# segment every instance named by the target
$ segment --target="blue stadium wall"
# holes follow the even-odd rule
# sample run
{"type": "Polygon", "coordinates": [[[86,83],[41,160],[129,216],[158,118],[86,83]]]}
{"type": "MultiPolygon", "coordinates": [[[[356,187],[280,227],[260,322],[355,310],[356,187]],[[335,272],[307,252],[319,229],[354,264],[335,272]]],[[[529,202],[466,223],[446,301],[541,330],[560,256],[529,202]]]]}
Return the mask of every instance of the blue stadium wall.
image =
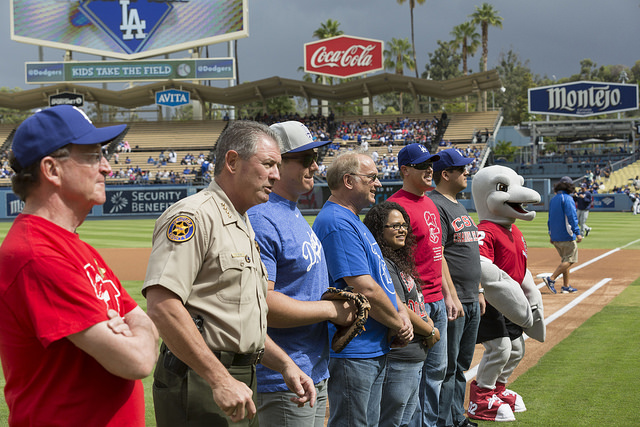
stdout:
{"type": "MultiPolygon", "coordinates": [[[[106,190],[106,201],[104,205],[94,207],[88,218],[99,218],[103,219],[116,218],[157,218],[170,205],[183,198],[196,193],[205,187],[199,186],[137,185],[121,185],[119,186],[108,186],[106,190]]],[[[630,211],[632,204],[628,196],[624,194],[595,194],[592,211],[630,211]]],[[[299,199],[298,205],[303,213],[310,214],[317,213],[328,198],[330,193],[326,184],[320,183],[315,186],[314,190],[299,199]]],[[[22,211],[23,203],[9,188],[4,187],[0,189],[0,220],[12,220],[22,211]]],[[[548,204],[553,195],[550,181],[529,179],[525,181],[525,186],[535,189],[541,196],[541,202],[528,208],[538,211],[548,211],[548,204]]],[[[382,202],[398,190],[402,185],[401,181],[383,182],[376,196],[376,202],[382,202]]],[[[471,195],[471,179],[467,188],[461,195],[460,201],[469,211],[476,211],[471,195]]]]}

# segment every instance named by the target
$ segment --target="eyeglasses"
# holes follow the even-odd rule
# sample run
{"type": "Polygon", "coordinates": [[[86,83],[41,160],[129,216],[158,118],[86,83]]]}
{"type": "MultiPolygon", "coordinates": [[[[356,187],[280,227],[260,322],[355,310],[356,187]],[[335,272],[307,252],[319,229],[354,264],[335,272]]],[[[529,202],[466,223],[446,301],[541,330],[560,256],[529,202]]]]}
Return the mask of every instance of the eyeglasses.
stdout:
{"type": "Polygon", "coordinates": [[[318,153],[312,152],[314,153],[307,154],[303,156],[284,156],[283,159],[286,160],[299,160],[304,168],[309,168],[313,163],[317,161],[318,157],[318,153]]]}
{"type": "Polygon", "coordinates": [[[371,184],[379,180],[379,175],[377,174],[366,174],[352,173],[347,174],[349,175],[353,175],[357,176],[364,177],[368,178],[370,180],[366,183],[368,184],[371,184]]]}
{"type": "Polygon", "coordinates": [[[428,161],[425,162],[417,164],[410,164],[406,166],[408,166],[418,170],[426,170],[430,168],[432,168],[432,162],[428,161]]]}
{"type": "Polygon", "coordinates": [[[391,228],[395,230],[396,231],[400,231],[401,229],[405,231],[407,231],[409,228],[409,224],[405,223],[399,224],[401,223],[395,223],[397,224],[385,225],[384,224],[384,228],[391,228]]]}
{"type": "Polygon", "coordinates": [[[81,156],[87,158],[86,163],[92,165],[99,165],[104,157],[104,153],[101,151],[97,152],[77,152],[73,155],[69,154],[54,156],[50,156],[56,158],[67,158],[75,156],[81,156]]]}

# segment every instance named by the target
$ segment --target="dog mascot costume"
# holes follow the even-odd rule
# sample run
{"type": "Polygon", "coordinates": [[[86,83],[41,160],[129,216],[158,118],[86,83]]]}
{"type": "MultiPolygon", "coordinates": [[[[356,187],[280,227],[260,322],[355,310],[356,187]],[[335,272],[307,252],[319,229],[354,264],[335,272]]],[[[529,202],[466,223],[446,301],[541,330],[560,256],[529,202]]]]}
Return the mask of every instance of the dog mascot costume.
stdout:
{"type": "Polygon", "coordinates": [[[521,412],[526,410],[523,400],[518,394],[506,388],[507,380],[524,356],[524,332],[530,337],[543,342],[546,334],[541,293],[535,285],[532,274],[527,268],[527,247],[523,235],[514,223],[516,219],[531,221],[535,218],[535,212],[526,211],[522,205],[540,202],[540,195],[534,190],[523,187],[524,179],[511,169],[503,166],[492,166],[481,169],[473,178],[472,192],[479,220],[478,226],[482,276],[481,283],[484,290],[487,307],[480,323],[477,342],[482,343],[485,349],[476,377],[470,387],[469,418],[496,421],[515,421],[514,412],[521,412]]]}

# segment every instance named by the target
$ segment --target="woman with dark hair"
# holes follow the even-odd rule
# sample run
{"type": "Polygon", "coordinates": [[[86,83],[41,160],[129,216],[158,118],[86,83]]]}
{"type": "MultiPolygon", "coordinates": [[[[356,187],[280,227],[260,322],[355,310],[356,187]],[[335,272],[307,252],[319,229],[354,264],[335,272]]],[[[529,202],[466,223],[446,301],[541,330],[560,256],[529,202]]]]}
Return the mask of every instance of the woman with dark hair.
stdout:
{"type": "Polygon", "coordinates": [[[438,330],[426,313],[421,288],[421,282],[415,268],[413,253],[415,238],[411,228],[409,216],[399,204],[392,202],[384,202],[373,206],[364,218],[364,222],[375,238],[384,258],[397,294],[402,302],[406,304],[413,325],[415,337],[405,348],[393,348],[388,354],[388,366],[382,393],[380,419],[393,420],[393,425],[406,426],[415,412],[418,401],[418,390],[422,369],[427,354],[427,350],[441,338],[438,330]]]}

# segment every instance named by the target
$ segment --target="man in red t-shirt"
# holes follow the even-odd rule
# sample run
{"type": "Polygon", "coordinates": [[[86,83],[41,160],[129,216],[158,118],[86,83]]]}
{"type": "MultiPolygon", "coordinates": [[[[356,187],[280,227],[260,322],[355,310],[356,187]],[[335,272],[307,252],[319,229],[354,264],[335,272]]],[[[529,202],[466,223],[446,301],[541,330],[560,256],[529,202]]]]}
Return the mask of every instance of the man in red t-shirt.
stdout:
{"type": "Polygon", "coordinates": [[[76,107],[59,106],[39,111],[19,125],[13,139],[10,163],[16,174],[12,180],[13,190],[25,203],[23,211],[16,219],[0,248],[0,354],[6,383],[4,391],[10,413],[8,420],[10,426],[46,425],[51,426],[87,425],[96,426],[144,426],[145,413],[143,388],[140,380],[151,373],[157,356],[158,333],[150,319],[126,292],[115,275],[95,249],[80,240],[76,230],[94,206],[105,202],[105,177],[112,171],[100,148],[122,135],[126,125],[95,128],[86,115],[76,107]]]}
{"type": "Polygon", "coordinates": [[[430,163],[439,159],[439,155],[431,155],[423,144],[413,143],[404,147],[398,154],[398,162],[404,186],[388,199],[401,205],[409,215],[413,232],[416,237],[415,264],[422,283],[422,291],[428,316],[433,320],[441,335],[440,341],[430,348],[423,368],[420,392],[420,404],[410,424],[435,426],[438,418],[439,397],[441,385],[445,377],[447,365],[447,322],[457,318],[462,309],[459,301],[455,302],[449,284],[443,281],[442,268],[442,234],[440,217],[437,207],[424,193],[432,188],[433,169],[430,163]]]}

